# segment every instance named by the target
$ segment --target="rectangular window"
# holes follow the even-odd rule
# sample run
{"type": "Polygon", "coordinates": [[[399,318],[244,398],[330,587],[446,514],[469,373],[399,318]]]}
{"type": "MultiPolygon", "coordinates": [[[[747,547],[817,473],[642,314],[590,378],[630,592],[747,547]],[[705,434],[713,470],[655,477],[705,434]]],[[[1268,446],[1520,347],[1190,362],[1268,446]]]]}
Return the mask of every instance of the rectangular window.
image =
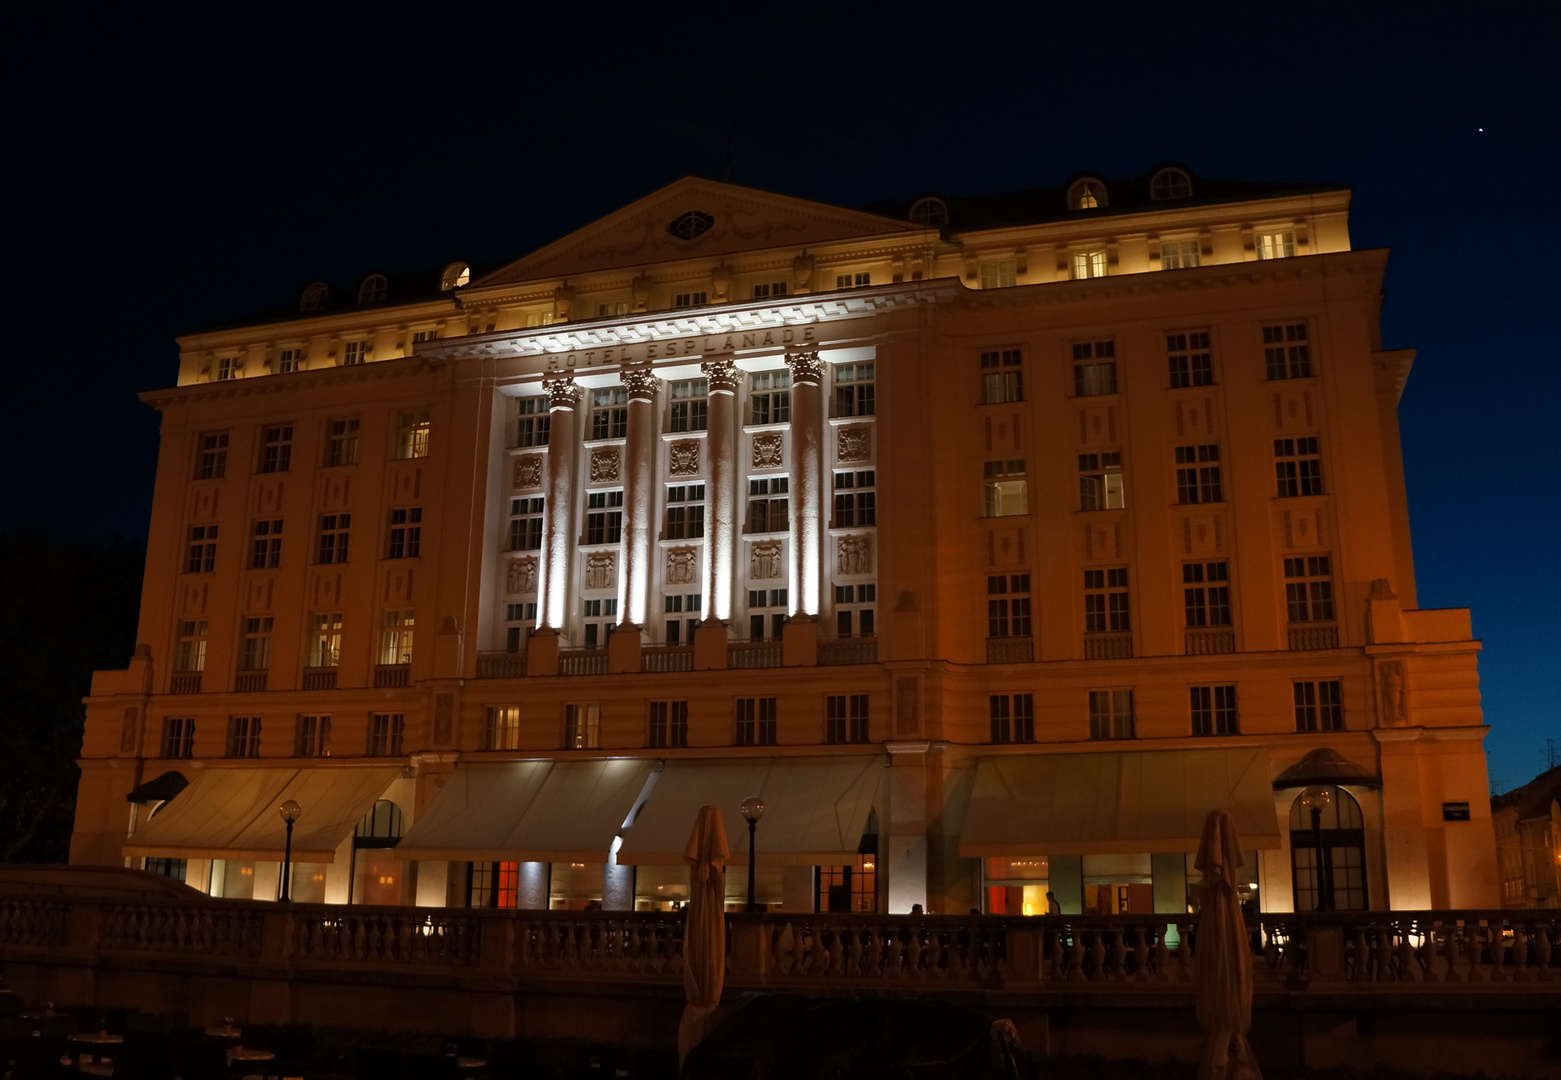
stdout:
{"type": "Polygon", "coordinates": [[[751,386],[750,407],[752,424],[757,425],[789,423],[791,374],[785,370],[757,373],[750,376],[751,386]]]}
{"type": "Polygon", "coordinates": [[[1309,378],[1312,374],[1307,337],[1307,326],[1304,322],[1262,327],[1264,345],[1266,376],[1269,380],[1304,378],[1309,378]]]}
{"type": "Polygon", "coordinates": [[[1342,696],[1342,682],[1338,680],[1294,682],[1293,686],[1296,732],[1328,732],[1345,730],[1342,696]]]}
{"type": "Polygon", "coordinates": [[[196,475],[196,479],[203,480],[224,478],[229,436],[227,432],[203,433],[199,436],[196,475]]]}
{"type": "Polygon", "coordinates": [[[674,308],[681,309],[703,306],[709,301],[707,291],[702,290],[674,294],[674,308]]]}
{"type": "Polygon", "coordinates": [[[1089,692],[1090,739],[1098,740],[1131,739],[1135,737],[1133,690],[1101,690],[1089,692]]]}
{"type": "Polygon", "coordinates": [[[979,363],[981,374],[981,404],[995,404],[1023,401],[1022,362],[1022,349],[1001,349],[980,352],[979,363]]]}
{"type": "Polygon", "coordinates": [[[520,707],[512,706],[490,706],[486,708],[482,746],[483,750],[519,750],[520,707]]]}
{"type": "Polygon", "coordinates": [[[704,537],[704,510],[703,501],[706,487],[702,484],[668,486],[667,493],[665,539],[691,539],[704,537]]]}
{"type": "Polygon", "coordinates": [[[1032,694],[1017,694],[1013,695],[993,695],[989,697],[990,740],[993,744],[1034,742],[1034,707],[1032,694]]]}
{"type": "Polygon", "coordinates": [[[390,510],[387,555],[387,559],[418,558],[420,553],[422,512],[420,506],[390,510]]]}
{"type": "Polygon", "coordinates": [[[412,335],[412,344],[417,344],[438,339],[439,334],[437,329],[422,330],[414,331],[412,335]]]}
{"type": "Polygon", "coordinates": [[[241,619],[241,637],[238,670],[243,671],[263,671],[269,669],[274,621],[273,616],[245,617],[241,619]]]}
{"type": "Polygon", "coordinates": [[[747,520],[747,532],[752,533],[783,532],[788,529],[789,515],[789,480],[785,477],[769,477],[750,480],[747,520]]]}
{"type": "Polygon", "coordinates": [[[856,528],[876,526],[876,470],[859,470],[834,473],[834,515],[833,528],[856,528]]]}
{"type": "Polygon", "coordinates": [[[1175,452],[1178,503],[1185,504],[1223,502],[1219,446],[1215,444],[1202,444],[1193,446],[1177,446],[1175,452]]]}
{"type": "Polygon", "coordinates": [[[670,429],[673,433],[706,430],[708,425],[708,383],[705,378],[673,381],[669,386],[670,406],[670,429]]]}
{"type": "Polygon", "coordinates": [[[1294,623],[1335,621],[1335,614],[1331,578],[1331,561],[1329,556],[1315,556],[1287,558],[1283,559],[1288,621],[1294,623]]]}
{"type": "Polygon", "coordinates": [[[214,381],[226,381],[238,378],[242,372],[242,358],[229,356],[219,358],[215,361],[214,374],[214,381]]]}
{"type": "Polygon", "coordinates": [[[875,415],[875,366],[873,362],[834,365],[832,372],[836,418],[875,415]]]}
{"type": "Polygon", "coordinates": [[[507,551],[540,550],[542,543],[544,512],[544,497],[516,497],[510,500],[510,519],[507,551]]]}
{"type": "Polygon", "coordinates": [[[628,392],[627,387],[619,386],[591,390],[590,439],[595,440],[625,438],[627,431],[627,414],[628,392]]]}
{"type": "Polygon", "coordinates": [[[985,289],[1017,285],[1017,263],[1016,259],[982,260],[979,265],[979,278],[980,288],[985,289]]]}
{"type": "Polygon", "coordinates": [[[1085,251],[1075,251],[1072,255],[1072,279],[1100,278],[1107,275],[1107,252],[1103,248],[1085,251]]]}
{"type": "Polygon", "coordinates": [[[325,467],[356,465],[358,456],[359,428],[359,420],[355,419],[327,421],[325,467]]]}
{"type": "Polygon", "coordinates": [[[754,299],[761,299],[781,297],[788,295],[788,284],[784,281],[754,284],[752,295],[754,299]]]}
{"type": "Polygon", "coordinates": [[[1185,624],[1189,629],[1210,626],[1221,627],[1231,625],[1231,610],[1227,562],[1218,562],[1182,564],[1185,624]]]}
{"type": "Polygon", "coordinates": [[[254,758],[260,756],[261,717],[230,716],[228,723],[225,756],[231,758],[254,758]]]}
{"type": "Polygon", "coordinates": [[[521,650],[523,643],[535,626],[537,603],[533,601],[506,604],[506,651],[513,653],[521,650]]]}
{"type": "Polygon", "coordinates": [[[396,457],[403,460],[428,457],[429,453],[431,429],[431,418],[429,410],[402,412],[399,416],[396,449],[396,457]]]}
{"type": "Polygon", "coordinates": [[[1198,240],[1173,240],[1161,242],[1161,268],[1167,270],[1198,267],[1200,263],[1200,246],[1198,240]]]}
{"type": "Polygon", "coordinates": [[[249,569],[262,569],[275,568],[279,565],[282,527],[283,523],[282,519],[255,520],[252,524],[251,551],[249,565],[249,569]]]}
{"type": "Polygon", "coordinates": [[[1274,439],[1274,445],[1277,497],[1291,497],[1323,494],[1319,439],[1316,435],[1294,438],[1274,439]]]}
{"type": "Polygon", "coordinates": [[[826,695],[826,743],[865,743],[869,741],[869,697],[865,694],[826,695]]]}
{"type": "Polygon", "coordinates": [[[303,369],[306,350],[301,348],[287,348],[279,351],[277,359],[277,367],[278,373],[291,373],[303,369]]]}
{"type": "Polygon", "coordinates": [[[183,673],[203,672],[206,655],[208,632],[208,622],[204,620],[182,620],[177,623],[178,635],[178,642],[175,655],[175,671],[183,673]]]}
{"type": "Polygon", "coordinates": [[[748,590],[748,607],[750,626],[750,640],[756,641],[769,640],[780,641],[787,616],[788,589],[748,590]]]}
{"type": "Polygon", "coordinates": [[[1168,334],[1166,338],[1170,383],[1173,388],[1213,385],[1212,358],[1208,331],[1191,332],[1168,334]]]}
{"type": "Polygon", "coordinates": [[[1124,508],[1125,504],[1125,492],[1120,451],[1078,454],[1080,497],[1080,510],[1089,511],[1124,508]]]}
{"type": "Polygon", "coordinates": [[[657,701],[649,703],[648,746],[654,748],[681,748],[687,746],[688,701],[657,701]]]}
{"type": "Polygon", "coordinates": [[[1117,393],[1116,364],[1114,358],[1114,341],[1098,341],[1094,342],[1077,342],[1072,345],[1074,368],[1075,396],[1096,396],[1117,393]]]}
{"type": "Polygon", "coordinates": [[[618,610],[618,602],[616,598],[582,600],[583,617],[586,621],[583,626],[583,646],[587,648],[604,647],[616,627],[618,610]]]}
{"type": "MultiPolygon", "coordinates": [[[[626,301],[619,301],[598,304],[598,317],[611,317],[629,314],[630,304],[626,301]]],[[[489,329],[492,329],[491,323],[489,329]]]]}
{"type": "Polygon", "coordinates": [[[261,428],[261,453],[258,468],[259,473],[276,473],[289,471],[292,446],[293,430],[292,425],[276,425],[261,428]]]}
{"type": "Polygon", "coordinates": [[[837,636],[841,638],[856,636],[873,637],[876,631],[875,618],[876,585],[872,583],[835,586],[835,603],[837,636]]]}
{"type": "Polygon", "coordinates": [[[665,623],[665,643],[669,645],[692,644],[694,640],[694,634],[699,622],[699,613],[701,609],[701,596],[697,593],[691,594],[669,595],[664,597],[664,610],[667,616],[665,623]],[[677,617],[681,615],[688,615],[686,619],[677,617]]]}
{"type": "Polygon", "coordinates": [[[517,398],[517,426],[516,447],[547,446],[550,430],[550,419],[549,398],[541,396],[517,398]]]}
{"type": "Polygon", "coordinates": [[[836,275],[836,289],[845,289],[869,286],[871,282],[871,272],[855,272],[836,275]]]}
{"type": "Polygon", "coordinates": [[[984,462],[984,516],[991,517],[1022,515],[1028,513],[1027,502],[1027,484],[1024,458],[984,462]]]}
{"type": "Polygon", "coordinates": [[[294,753],[295,757],[330,757],[330,743],[331,717],[327,715],[299,715],[296,720],[294,753]]]}
{"type": "Polygon", "coordinates": [[[382,615],[378,665],[402,665],[411,663],[415,625],[415,609],[386,609],[382,615]]]}
{"type": "Polygon", "coordinates": [[[322,515],[320,519],[319,541],[317,548],[317,562],[321,564],[346,563],[348,555],[351,515],[346,513],[322,515]]]}
{"type": "Polygon", "coordinates": [[[594,749],[600,747],[600,704],[569,704],[565,706],[565,726],[564,749],[594,749]]]}
{"type": "Polygon", "coordinates": [[[366,747],[367,756],[376,757],[401,756],[403,752],[405,718],[403,713],[372,713],[370,719],[366,747]]]}
{"type": "Polygon", "coordinates": [[[1028,637],[1032,635],[1030,584],[1030,574],[991,575],[987,576],[988,610],[988,635],[993,638],[1028,637]]]}
{"type": "Polygon", "coordinates": [[[211,572],[214,567],[218,526],[214,525],[190,526],[185,565],[185,573],[198,573],[211,572]]]}
{"type": "Polygon", "coordinates": [[[1239,721],[1236,702],[1236,687],[1232,685],[1196,686],[1190,688],[1190,706],[1192,734],[1202,736],[1239,734],[1239,721]]]}
{"type": "Polygon", "coordinates": [[[342,362],[343,366],[355,365],[368,362],[372,349],[372,344],[370,340],[364,339],[344,342],[343,347],[342,362]]]}
{"type": "Polygon", "coordinates": [[[337,612],[311,614],[310,619],[310,629],[308,666],[312,668],[333,668],[339,666],[342,625],[342,614],[337,612]]]}
{"type": "Polygon", "coordinates": [[[614,544],[620,542],[622,533],[624,494],[622,490],[588,492],[587,498],[586,529],[585,543],[590,545],[603,544],[614,544]]]}
{"type": "Polygon", "coordinates": [[[184,717],[164,717],[160,745],[160,757],[174,759],[187,759],[193,757],[194,718],[184,717]]]}
{"type": "Polygon", "coordinates": [[[777,698],[738,698],[735,703],[735,744],[739,746],[776,746],[777,732],[777,698]]]}
{"type": "Polygon", "coordinates": [[[179,858],[161,857],[146,857],[143,866],[146,871],[173,879],[180,882],[185,882],[188,868],[188,860],[179,858]]]}
{"type": "Polygon", "coordinates": [[[1285,229],[1259,232],[1254,235],[1254,245],[1258,260],[1264,260],[1291,257],[1295,255],[1294,230],[1285,229]]]}
{"type": "Polygon", "coordinates": [[[1084,570],[1086,632],[1095,633],[1124,632],[1131,630],[1127,568],[1084,570]]]}

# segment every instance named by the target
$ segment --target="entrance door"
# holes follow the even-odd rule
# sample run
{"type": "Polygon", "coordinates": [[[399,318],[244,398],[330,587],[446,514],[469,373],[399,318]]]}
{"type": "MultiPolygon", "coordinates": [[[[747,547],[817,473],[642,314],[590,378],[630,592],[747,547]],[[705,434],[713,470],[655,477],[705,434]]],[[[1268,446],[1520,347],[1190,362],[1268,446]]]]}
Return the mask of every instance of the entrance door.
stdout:
{"type": "Polygon", "coordinates": [[[1297,796],[1290,813],[1290,835],[1295,911],[1332,910],[1340,911],[1366,910],[1368,906],[1366,879],[1363,820],[1359,805],[1352,795],[1336,786],[1328,786],[1329,804],[1321,812],[1315,830],[1310,813],[1301,803],[1301,796],[1297,796]]]}

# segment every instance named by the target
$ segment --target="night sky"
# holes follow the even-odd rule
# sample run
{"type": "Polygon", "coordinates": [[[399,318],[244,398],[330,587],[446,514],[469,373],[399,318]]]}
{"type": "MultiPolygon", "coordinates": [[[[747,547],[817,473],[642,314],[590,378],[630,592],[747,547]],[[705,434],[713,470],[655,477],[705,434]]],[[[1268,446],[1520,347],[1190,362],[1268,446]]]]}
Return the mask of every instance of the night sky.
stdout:
{"type": "Polygon", "coordinates": [[[156,444],[156,417],[134,395],[174,382],[177,332],[288,303],[312,276],[350,285],[368,270],[434,269],[450,258],[497,262],[519,256],[686,173],[720,177],[726,123],[736,129],[734,182],[847,206],[922,193],[970,194],[1059,184],[1078,171],[1130,176],[1172,159],[1205,176],[1344,182],[1353,187],[1353,246],[1391,248],[1383,344],[1420,350],[1400,409],[1421,605],[1473,607],[1494,787],[1512,788],[1545,768],[1546,738],[1561,740],[1561,585],[1550,549],[1561,524],[1561,488],[1551,456],[1561,384],[1557,343],[1561,84],[1540,5],[1340,5],[1068,4],[990,5],[551,5],[547,16],[517,4],[486,13],[476,6],[210,5],[188,11],[53,5],[14,24],[7,62],[5,236],[11,300],[6,355],[14,437],[0,525],[92,537],[146,535],[156,444]]]}

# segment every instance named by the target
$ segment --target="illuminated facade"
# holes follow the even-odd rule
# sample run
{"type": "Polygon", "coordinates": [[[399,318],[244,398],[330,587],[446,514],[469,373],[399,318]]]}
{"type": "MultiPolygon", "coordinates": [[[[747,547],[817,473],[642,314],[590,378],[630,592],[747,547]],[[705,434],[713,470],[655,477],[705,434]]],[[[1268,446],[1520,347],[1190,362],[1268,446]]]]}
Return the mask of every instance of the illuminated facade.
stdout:
{"type": "Polygon", "coordinates": [[[145,395],[164,418],[137,657],[125,672],[99,672],[89,702],[73,860],[147,863],[222,895],[276,895],[283,797],[300,802],[293,898],[432,904],[662,906],[684,895],[682,847],[700,804],[721,805],[738,862],[747,856],[736,806],[760,793],[759,899],[787,909],[1046,911],[1184,911],[1201,816],[1230,807],[1251,850],[1252,903],[1266,908],[1492,906],[1498,891],[1469,612],[1417,608],[1395,408],[1413,352],[1383,348],[1376,328],[1387,252],[1350,250],[1347,190],[1202,182],[1173,166],[1131,183],[1085,177],[1059,190],[854,211],[686,178],[493,273],[452,264],[413,294],[375,274],[340,302],[319,282],[282,316],[184,337],[178,386],[145,395]],[[1331,794],[1317,822],[1296,801],[1308,785],[1331,794]]]}
{"type": "Polygon", "coordinates": [[[1544,772],[1525,785],[1491,799],[1502,906],[1510,908],[1561,908],[1561,766],[1544,772]]]}

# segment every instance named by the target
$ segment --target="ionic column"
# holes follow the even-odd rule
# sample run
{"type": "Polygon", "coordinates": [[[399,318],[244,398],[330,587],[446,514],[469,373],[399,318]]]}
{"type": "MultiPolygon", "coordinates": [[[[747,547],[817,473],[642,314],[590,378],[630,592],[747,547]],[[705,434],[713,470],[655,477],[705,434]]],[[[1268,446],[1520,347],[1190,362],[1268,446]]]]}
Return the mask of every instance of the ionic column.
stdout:
{"type": "Polygon", "coordinates": [[[730,620],[737,533],[736,453],[735,446],[736,416],[736,392],[740,374],[731,360],[714,360],[701,364],[708,386],[708,416],[707,449],[709,461],[708,518],[707,522],[705,588],[706,617],[726,623],[730,620]]]}
{"type": "Polygon", "coordinates": [[[792,587],[796,595],[791,600],[792,613],[816,617],[820,610],[820,555],[822,542],[821,485],[823,415],[821,393],[823,364],[816,352],[788,354],[786,362],[792,373],[791,427],[793,472],[791,492],[793,512],[793,558],[792,587]]]}
{"type": "Polygon", "coordinates": [[[543,561],[539,590],[539,625],[563,633],[567,616],[568,580],[572,525],[572,499],[576,467],[576,413],[582,390],[569,378],[544,380],[543,388],[549,396],[550,422],[545,499],[546,512],[543,545],[543,561]]]}
{"type": "Polygon", "coordinates": [[[622,371],[619,378],[628,391],[624,481],[625,539],[624,599],[619,623],[643,628],[646,622],[648,598],[652,579],[652,545],[656,531],[654,518],[656,505],[654,482],[655,443],[657,424],[655,400],[658,379],[647,366],[622,371]]]}

